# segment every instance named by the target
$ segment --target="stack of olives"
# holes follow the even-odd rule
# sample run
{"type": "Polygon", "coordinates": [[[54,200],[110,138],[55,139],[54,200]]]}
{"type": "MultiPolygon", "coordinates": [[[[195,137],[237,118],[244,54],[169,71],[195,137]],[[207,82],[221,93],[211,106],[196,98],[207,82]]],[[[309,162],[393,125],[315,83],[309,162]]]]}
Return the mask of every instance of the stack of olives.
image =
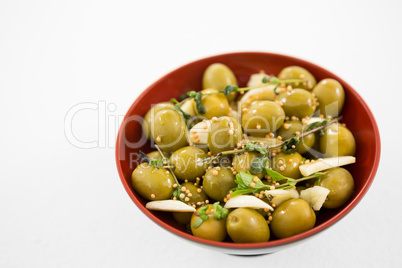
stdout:
{"type": "Polygon", "coordinates": [[[350,199],[354,189],[354,179],[346,169],[336,165],[323,167],[320,162],[331,159],[355,155],[356,145],[353,135],[339,120],[346,96],[342,86],[337,80],[329,78],[319,81],[307,70],[299,66],[287,66],[276,77],[262,72],[252,75],[246,88],[238,87],[235,74],[224,64],[214,63],[204,71],[201,91],[191,91],[180,102],[175,100],[156,104],[146,114],[143,121],[143,133],[155,146],[156,150],[143,157],[144,162],[137,166],[132,174],[132,186],[137,193],[150,202],[165,200],[174,200],[188,205],[188,209],[178,209],[162,202],[158,210],[169,211],[177,222],[188,226],[194,236],[215,241],[232,241],[236,243],[252,243],[284,238],[299,234],[313,228],[316,222],[317,208],[332,209],[342,206],[350,199]],[[228,200],[240,200],[239,196],[251,196],[259,201],[255,203],[238,202],[226,208],[228,200]],[[304,165],[312,165],[313,174],[305,175],[299,168],[304,165]]]}

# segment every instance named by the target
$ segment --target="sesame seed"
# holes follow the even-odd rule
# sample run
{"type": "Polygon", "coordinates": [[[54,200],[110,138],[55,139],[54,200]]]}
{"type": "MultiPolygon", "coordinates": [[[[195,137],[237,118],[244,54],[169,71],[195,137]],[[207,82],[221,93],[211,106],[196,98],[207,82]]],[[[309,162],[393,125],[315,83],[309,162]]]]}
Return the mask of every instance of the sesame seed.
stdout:
{"type": "Polygon", "coordinates": [[[157,136],[156,140],[157,142],[161,142],[161,137],[159,136],[157,136]]]}
{"type": "Polygon", "coordinates": [[[180,193],[180,198],[183,199],[185,198],[185,194],[183,192],[181,195],[180,193]]]}
{"type": "Polygon", "coordinates": [[[151,194],[151,198],[154,199],[156,197],[155,194],[151,194]]]}
{"type": "Polygon", "coordinates": [[[187,202],[191,199],[189,197],[185,197],[184,201],[185,200],[187,202]]]}
{"type": "Polygon", "coordinates": [[[255,187],[255,183],[250,183],[250,187],[253,188],[255,187]]]}
{"type": "Polygon", "coordinates": [[[218,175],[218,171],[216,170],[215,169],[212,173],[214,174],[212,175],[216,175],[214,176],[218,175]]]}
{"type": "Polygon", "coordinates": [[[256,175],[253,179],[254,182],[257,182],[258,181],[258,177],[256,175]]]}
{"type": "Polygon", "coordinates": [[[199,187],[197,190],[198,193],[201,193],[202,191],[201,187],[200,189],[199,187]]]}

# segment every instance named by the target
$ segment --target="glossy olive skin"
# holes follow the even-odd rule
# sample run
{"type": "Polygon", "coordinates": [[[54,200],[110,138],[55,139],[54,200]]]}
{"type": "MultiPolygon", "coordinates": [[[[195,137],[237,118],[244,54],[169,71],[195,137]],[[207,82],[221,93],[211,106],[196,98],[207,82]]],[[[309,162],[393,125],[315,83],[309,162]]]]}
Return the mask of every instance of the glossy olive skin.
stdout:
{"type": "Polygon", "coordinates": [[[340,156],[354,156],[356,151],[356,143],[353,134],[345,127],[338,124],[334,124],[324,129],[324,135],[320,139],[320,150],[325,157],[340,156]]]}
{"type": "MultiPolygon", "coordinates": [[[[277,131],[277,135],[282,137],[282,140],[286,140],[294,136],[295,133],[298,132],[303,133],[307,129],[308,125],[304,125],[302,122],[298,121],[285,121],[281,128],[277,131]],[[288,128],[286,130],[285,125],[286,124],[288,128]]],[[[297,152],[301,154],[303,154],[310,150],[314,146],[315,142],[315,135],[316,134],[312,133],[300,139],[300,141],[296,146],[297,152]]]]}
{"type": "Polygon", "coordinates": [[[274,85],[268,85],[268,86],[260,88],[256,88],[249,91],[245,94],[244,94],[240,100],[241,107],[240,108],[242,109],[247,108],[255,101],[260,101],[265,100],[270,101],[274,101],[276,97],[275,90],[274,91],[275,87],[274,85]]]}
{"type": "Polygon", "coordinates": [[[287,154],[282,152],[273,157],[272,160],[272,169],[277,172],[285,176],[286,177],[295,178],[293,179],[301,178],[302,176],[299,169],[300,163],[303,159],[301,155],[297,152],[291,154],[287,154]],[[282,166],[283,170],[280,170],[282,166]]]}
{"type": "Polygon", "coordinates": [[[320,81],[314,88],[312,92],[318,100],[319,104],[318,108],[320,112],[320,114],[326,117],[330,116],[335,117],[339,116],[342,110],[344,103],[345,97],[345,93],[343,88],[341,84],[337,81],[331,78],[327,78],[320,81]]]}
{"type": "MultiPolygon", "coordinates": [[[[236,154],[233,159],[232,164],[232,165],[238,173],[243,172],[248,173],[246,172],[250,172],[250,168],[253,163],[254,158],[260,155],[259,153],[253,152],[246,152],[248,153],[236,154]]],[[[252,174],[255,175],[261,179],[265,176],[265,171],[262,172],[257,174],[252,174]]]]}
{"type": "Polygon", "coordinates": [[[153,138],[152,137],[152,130],[154,122],[154,118],[157,112],[158,112],[162,110],[169,109],[173,110],[175,106],[171,103],[167,102],[162,102],[164,103],[159,103],[152,107],[145,115],[143,119],[142,128],[144,135],[149,139],[153,138]]]}
{"type": "MultiPolygon", "coordinates": [[[[190,191],[191,195],[190,200],[186,203],[191,204],[196,204],[199,202],[203,202],[207,200],[207,196],[204,191],[200,188],[194,185],[194,183],[188,182],[186,183],[182,183],[181,185],[182,187],[186,187],[186,189],[190,191]]],[[[181,224],[186,225],[190,223],[191,217],[193,213],[191,212],[172,212],[172,214],[175,220],[181,224]]]]}
{"type": "Polygon", "coordinates": [[[276,237],[281,238],[285,238],[293,236],[302,233],[311,229],[314,227],[316,220],[316,216],[313,210],[307,202],[302,199],[291,199],[286,201],[277,207],[272,214],[272,220],[270,226],[271,231],[276,237]]]}
{"type": "MultiPolygon", "coordinates": [[[[232,85],[237,86],[237,82],[236,78],[234,74],[230,69],[230,68],[223,64],[219,63],[214,63],[207,67],[203,75],[203,89],[213,89],[220,90],[224,89],[228,85],[232,85]]],[[[236,97],[236,92],[232,92],[231,94],[226,97],[229,102],[233,101],[236,97]]]]}
{"type": "Polygon", "coordinates": [[[187,145],[187,136],[188,130],[185,122],[178,112],[171,110],[163,110],[156,113],[154,120],[155,121],[153,127],[152,131],[152,135],[153,139],[160,148],[160,149],[169,154],[187,145]]]}
{"type": "Polygon", "coordinates": [[[148,152],[147,156],[149,159],[150,160],[156,160],[164,158],[169,158],[169,155],[167,153],[163,152],[162,151],[163,155],[163,158],[161,155],[159,151],[153,151],[149,153],[148,152]]]}
{"type": "Polygon", "coordinates": [[[139,193],[143,197],[148,200],[161,200],[168,199],[171,197],[173,190],[174,178],[166,169],[162,168],[157,168],[153,167],[146,163],[142,163],[133,171],[132,176],[132,185],[135,191],[139,193]],[[152,194],[155,195],[155,199],[151,197],[152,194]]]}
{"type": "Polygon", "coordinates": [[[280,105],[274,102],[270,101],[255,101],[243,112],[242,119],[242,125],[244,129],[249,135],[257,137],[265,137],[268,133],[273,132],[280,128],[284,121],[285,117],[285,112],[280,105]]]}
{"type": "Polygon", "coordinates": [[[206,194],[211,198],[217,201],[223,201],[223,200],[231,189],[232,189],[238,186],[235,182],[235,176],[228,168],[222,167],[215,167],[206,172],[203,182],[203,187],[206,194]]]}
{"type": "Polygon", "coordinates": [[[236,243],[250,243],[267,242],[270,237],[270,232],[269,227],[264,217],[254,209],[246,208],[238,208],[229,213],[226,223],[227,232],[230,238],[236,243]]]}
{"type": "Polygon", "coordinates": [[[213,94],[208,94],[209,93],[217,92],[217,90],[213,89],[206,89],[201,91],[201,92],[206,94],[202,96],[201,103],[205,109],[205,113],[199,113],[197,109],[196,104],[197,103],[193,102],[194,110],[195,111],[197,116],[204,119],[211,119],[214,117],[227,116],[229,113],[229,104],[227,99],[223,93],[213,94]]]}
{"type": "Polygon", "coordinates": [[[183,181],[187,179],[189,181],[195,181],[197,177],[201,177],[205,172],[206,166],[206,162],[202,161],[208,156],[203,150],[196,147],[187,146],[177,150],[171,155],[170,159],[170,163],[174,165],[173,171],[178,179],[183,181]]]}
{"type": "Polygon", "coordinates": [[[319,181],[314,184],[326,188],[330,190],[326,200],[323,205],[324,208],[337,208],[341,206],[347,202],[350,198],[353,193],[354,189],[354,180],[351,174],[347,170],[343,168],[338,167],[326,171],[319,181]]]}
{"type": "Polygon", "coordinates": [[[241,141],[243,132],[241,127],[237,120],[231,117],[224,116],[215,120],[211,120],[210,131],[208,135],[208,145],[210,152],[214,155],[220,152],[234,149],[239,141],[241,141]]]}
{"type": "Polygon", "coordinates": [[[301,119],[302,118],[313,115],[316,109],[317,105],[316,101],[312,94],[308,90],[297,88],[290,91],[285,91],[279,94],[276,98],[276,100],[284,104],[282,107],[285,112],[286,116],[290,117],[294,116],[301,119]]]}
{"type": "Polygon", "coordinates": [[[307,70],[306,69],[299,66],[288,66],[281,71],[278,76],[279,79],[302,79],[306,81],[297,85],[295,84],[291,84],[293,88],[302,88],[308,90],[312,90],[316,84],[316,80],[314,76],[307,70]]]}
{"type": "MultiPolygon", "coordinates": [[[[201,225],[194,229],[194,221],[199,218],[198,213],[202,207],[197,210],[197,212],[192,215],[190,224],[193,235],[200,238],[221,242],[225,239],[227,235],[226,226],[226,221],[227,217],[219,220],[215,219],[214,215],[209,215],[209,219],[207,221],[203,221],[201,225]]],[[[208,205],[209,207],[205,213],[211,213],[211,209],[213,209],[213,205],[208,205]]]]}

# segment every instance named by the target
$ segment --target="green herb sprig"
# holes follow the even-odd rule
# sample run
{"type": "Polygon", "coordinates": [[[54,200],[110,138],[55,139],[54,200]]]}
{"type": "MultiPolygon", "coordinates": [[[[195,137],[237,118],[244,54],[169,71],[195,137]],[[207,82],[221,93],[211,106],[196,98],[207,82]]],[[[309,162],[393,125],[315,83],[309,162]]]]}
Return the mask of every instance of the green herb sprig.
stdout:
{"type": "MultiPolygon", "coordinates": [[[[258,192],[269,189],[273,185],[267,185],[263,183],[260,179],[255,176],[248,173],[241,172],[236,175],[236,180],[237,186],[231,194],[231,198],[240,195],[244,195],[253,193],[258,192]]],[[[304,177],[297,179],[286,177],[279,173],[268,168],[266,168],[265,171],[271,178],[274,182],[285,181],[283,183],[275,187],[275,189],[286,189],[291,188],[299,182],[315,178],[318,179],[325,174],[321,172],[318,172],[309,176],[304,177]]]]}
{"type": "Polygon", "coordinates": [[[207,205],[201,208],[198,212],[198,214],[199,218],[196,219],[193,224],[193,228],[197,228],[205,221],[209,220],[211,214],[212,215],[213,215],[215,219],[219,220],[224,218],[228,215],[228,211],[227,209],[220,206],[219,202],[215,202],[213,205],[213,213],[207,213],[207,211],[209,207],[209,205],[207,205]]]}

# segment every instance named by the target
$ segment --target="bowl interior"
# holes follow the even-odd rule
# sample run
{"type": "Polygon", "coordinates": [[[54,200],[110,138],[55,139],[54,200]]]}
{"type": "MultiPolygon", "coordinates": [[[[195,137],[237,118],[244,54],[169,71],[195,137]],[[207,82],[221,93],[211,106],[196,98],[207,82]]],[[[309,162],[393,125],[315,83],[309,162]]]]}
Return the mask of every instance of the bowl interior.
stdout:
{"type": "Polygon", "coordinates": [[[305,238],[326,228],[333,224],[349,212],[365,194],[373,180],[379,163],[380,149],[380,140],[378,128],[371,112],[363,100],[350,86],[337,76],[322,68],[306,61],[278,54],[254,52],[241,52],[215,56],[195,61],[177,69],[166,75],[147,88],[136,100],[127,113],[124,121],[121,126],[117,140],[116,151],[117,167],[123,184],[128,194],[135,203],[146,215],[166,229],[178,235],[194,241],[218,247],[235,248],[252,248],[276,246],[305,238]],[[355,183],[355,190],[350,202],[337,209],[320,211],[316,226],[311,230],[302,234],[289,238],[254,244],[237,244],[225,242],[213,242],[197,238],[187,233],[185,227],[175,222],[169,213],[150,211],[145,208],[146,201],[134,191],[131,185],[131,173],[139,163],[138,154],[140,149],[146,153],[152,151],[150,143],[143,137],[141,127],[141,119],[154,104],[176,98],[191,90],[200,91],[202,86],[202,76],[205,69],[211,64],[217,62],[225,64],[234,72],[240,86],[245,86],[251,74],[264,70],[268,74],[278,75],[282,68],[292,65],[296,65],[306,68],[316,77],[317,81],[326,78],[332,78],[338,80],[344,87],[346,98],[342,113],[343,117],[342,121],[354,134],[357,149],[356,153],[357,163],[346,167],[354,177],[355,183]]]}

